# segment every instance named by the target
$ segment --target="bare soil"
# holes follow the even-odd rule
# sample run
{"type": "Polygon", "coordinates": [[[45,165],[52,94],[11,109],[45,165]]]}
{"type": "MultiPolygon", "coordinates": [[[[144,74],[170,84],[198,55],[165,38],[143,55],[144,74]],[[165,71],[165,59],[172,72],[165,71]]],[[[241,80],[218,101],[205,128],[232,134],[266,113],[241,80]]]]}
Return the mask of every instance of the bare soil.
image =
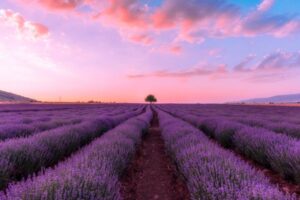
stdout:
{"type": "Polygon", "coordinates": [[[183,180],[178,175],[176,167],[166,153],[164,144],[159,127],[159,121],[156,113],[154,111],[154,116],[151,122],[151,125],[137,152],[135,157],[121,179],[121,194],[124,200],[153,200],[157,199],[162,200],[186,200],[190,199],[188,190],[183,180]]]}

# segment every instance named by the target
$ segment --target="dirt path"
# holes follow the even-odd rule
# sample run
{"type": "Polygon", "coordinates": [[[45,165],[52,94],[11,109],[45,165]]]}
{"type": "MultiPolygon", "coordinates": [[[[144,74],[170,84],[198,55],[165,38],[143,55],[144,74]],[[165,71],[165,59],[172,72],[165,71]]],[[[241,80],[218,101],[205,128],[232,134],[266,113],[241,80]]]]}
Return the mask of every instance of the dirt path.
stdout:
{"type": "Polygon", "coordinates": [[[189,200],[189,194],[186,186],[182,180],[176,176],[176,170],[170,159],[165,152],[164,143],[161,137],[158,118],[155,112],[149,130],[137,152],[135,158],[124,175],[121,180],[121,194],[124,200],[151,200],[155,199],[172,200],[189,200]]]}

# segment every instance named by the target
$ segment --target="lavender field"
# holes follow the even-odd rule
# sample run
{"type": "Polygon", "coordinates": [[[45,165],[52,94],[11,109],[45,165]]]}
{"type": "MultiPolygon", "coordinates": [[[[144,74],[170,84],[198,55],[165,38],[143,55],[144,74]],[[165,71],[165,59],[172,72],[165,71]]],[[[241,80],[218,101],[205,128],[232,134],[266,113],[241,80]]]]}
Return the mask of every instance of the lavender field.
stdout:
{"type": "Polygon", "coordinates": [[[163,137],[170,141],[168,145],[174,157],[174,161],[178,163],[180,171],[187,177],[188,185],[193,196],[197,199],[282,199],[291,198],[281,196],[277,189],[287,192],[286,188],[275,188],[268,183],[269,176],[265,177],[259,170],[255,170],[257,164],[279,175],[285,180],[294,184],[296,189],[295,191],[299,194],[300,172],[300,145],[299,138],[300,128],[299,119],[300,109],[292,107],[245,106],[233,105],[163,105],[159,108],[164,111],[161,115],[161,119],[162,123],[166,123],[166,128],[163,126],[163,137]],[[244,160],[252,160],[251,164],[244,160]],[[256,197],[252,196],[254,193],[256,197]]]}
{"type": "Polygon", "coordinates": [[[90,200],[154,199],[245,200],[299,200],[300,172],[300,108],[292,107],[266,106],[175,104],[54,104],[2,104],[0,110],[0,200],[90,200]],[[146,151],[153,144],[155,149],[146,151]],[[177,183],[171,181],[176,177],[177,183]],[[154,151],[160,147],[162,151],[154,151]],[[155,146],[161,142],[162,146],[155,146]],[[162,153],[166,157],[159,157],[162,153]],[[165,197],[163,193],[171,195],[165,197]]]}
{"type": "Polygon", "coordinates": [[[0,200],[300,200],[300,0],[111,0],[0,0],[0,200]]]}

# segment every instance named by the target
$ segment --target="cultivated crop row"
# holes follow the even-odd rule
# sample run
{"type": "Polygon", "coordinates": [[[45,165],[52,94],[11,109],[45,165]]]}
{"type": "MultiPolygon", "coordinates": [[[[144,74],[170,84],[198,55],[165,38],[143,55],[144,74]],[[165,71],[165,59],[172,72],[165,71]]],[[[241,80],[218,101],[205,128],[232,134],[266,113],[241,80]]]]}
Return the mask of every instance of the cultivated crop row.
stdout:
{"type": "Polygon", "coordinates": [[[180,173],[185,177],[192,199],[215,200],[220,199],[224,200],[241,199],[264,199],[273,200],[296,199],[296,197],[286,195],[279,191],[277,187],[269,183],[266,177],[260,172],[255,170],[245,162],[237,157],[231,152],[220,147],[211,141],[198,129],[185,122],[175,118],[170,115],[158,110],[158,113],[163,136],[167,150],[177,165],[180,173]]]}
{"type": "Polygon", "coordinates": [[[237,122],[227,120],[221,117],[208,118],[198,117],[188,113],[183,110],[181,111],[175,111],[170,108],[166,109],[173,114],[193,124],[204,132],[207,136],[214,138],[225,147],[234,149],[242,154],[266,167],[271,169],[279,173],[284,178],[300,184],[300,141],[298,140],[283,134],[279,134],[263,128],[250,127],[237,122]]]}
{"type": "Polygon", "coordinates": [[[0,141],[16,137],[23,137],[39,133],[43,131],[48,130],[67,125],[77,124],[81,122],[90,120],[94,118],[98,118],[102,115],[103,116],[113,116],[117,114],[121,114],[122,112],[127,111],[138,109],[137,106],[126,106],[121,107],[112,109],[111,107],[107,107],[93,108],[85,109],[79,106],[79,108],[74,107],[73,109],[58,110],[52,111],[43,111],[23,112],[21,111],[0,113],[1,114],[0,129],[0,141]]]}
{"type": "Polygon", "coordinates": [[[247,125],[255,127],[259,127],[268,129],[277,133],[282,133],[295,138],[300,139],[300,124],[296,124],[288,122],[283,120],[279,122],[273,122],[267,121],[263,119],[258,119],[254,117],[253,118],[247,117],[249,118],[236,118],[232,120],[234,120],[247,125]]]}
{"type": "Polygon", "coordinates": [[[20,124],[16,123],[12,124],[4,124],[0,125],[0,140],[4,140],[16,137],[23,137],[27,136],[43,131],[48,130],[67,125],[77,124],[81,122],[83,120],[78,118],[76,119],[77,118],[73,119],[67,119],[63,120],[55,119],[47,122],[39,121],[28,124],[20,124]]]}
{"type": "Polygon", "coordinates": [[[140,107],[134,111],[127,111],[123,110],[123,113],[112,117],[105,116],[85,121],[79,124],[65,126],[47,131],[25,138],[17,138],[8,140],[0,143],[0,188],[5,188],[7,184],[13,181],[20,180],[21,178],[37,172],[44,168],[55,165],[56,163],[65,158],[83,146],[89,143],[97,137],[101,136],[106,131],[126,120],[141,113],[144,108],[140,107]]]}
{"type": "Polygon", "coordinates": [[[100,109],[105,108],[103,109],[119,108],[128,106],[128,104],[100,104],[80,104],[76,103],[72,104],[51,104],[53,103],[47,104],[43,103],[41,104],[1,104],[0,107],[0,113],[20,112],[24,113],[29,112],[35,112],[56,111],[64,111],[81,108],[79,109],[81,110],[85,109],[87,110],[96,109],[100,109]]]}
{"type": "Polygon", "coordinates": [[[100,200],[104,200],[121,199],[119,192],[119,185],[118,180],[120,175],[126,167],[128,163],[134,155],[137,144],[140,143],[142,135],[149,124],[152,117],[152,113],[149,107],[145,113],[128,120],[105,134],[86,147],[81,150],[72,156],[67,160],[58,164],[54,169],[48,169],[43,173],[27,180],[9,186],[5,193],[0,194],[0,199],[7,200],[13,200],[20,199],[24,200],[41,199],[54,200],[58,199],[63,200],[75,200],[79,199],[100,200]]]}
{"type": "Polygon", "coordinates": [[[226,120],[235,121],[249,126],[256,127],[264,128],[275,132],[276,133],[282,133],[294,138],[300,139],[300,123],[293,123],[285,119],[281,119],[280,121],[274,120],[269,120],[264,117],[255,116],[247,115],[235,115],[233,114],[232,116],[227,113],[226,117],[224,114],[220,113],[206,113],[199,110],[198,111],[194,110],[186,113],[192,114],[198,116],[203,119],[212,118],[221,118],[226,120]],[[207,116],[204,115],[207,114],[207,116]]]}
{"type": "Polygon", "coordinates": [[[99,114],[103,113],[122,112],[123,110],[134,109],[138,107],[138,105],[133,105],[135,104],[129,105],[118,104],[114,105],[108,104],[93,105],[88,106],[86,105],[75,105],[77,106],[63,105],[65,106],[55,104],[50,107],[46,105],[40,104],[42,105],[35,105],[34,110],[27,110],[34,105],[10,105],[11,110],[5,112],[1,111],[3,107],[8,107],[8,105],[0,105],[0,121],[0,125],[15,124],[29,124],[37,122],[47,122],[53,120],[64,120],[69,119],[70,116],[75,117],[90,116],[94,115],[95,116],[99,116],[99,114]]]}
{"type": "Polygon", "coordinates": [[[282,133],[295,138],[300,139],[300,108],[290,107],[250,106],[228,105],[187,105],[179,106],[179,105],[171,109],[178,109],[182,111],[182,109],[188,113],[193,114],[199,117],[207,119],[208,118],[222,118],[243,123],[250,126],[266,128],[277,133],[282,133]]]}

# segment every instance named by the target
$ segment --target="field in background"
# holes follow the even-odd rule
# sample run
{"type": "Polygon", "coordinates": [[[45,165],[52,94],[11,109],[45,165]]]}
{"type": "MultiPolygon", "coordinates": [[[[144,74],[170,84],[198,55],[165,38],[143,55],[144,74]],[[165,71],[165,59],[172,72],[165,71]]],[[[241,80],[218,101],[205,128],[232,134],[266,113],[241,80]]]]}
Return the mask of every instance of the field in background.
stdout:
{"type": "Polygon", "coordinates": [[[258,199],[267,200],[298,199],[300,192],[300,109],[298,104],[262,105],[183,104],[111,104],[0,104],[0,199],[7,200],[16,198],[31,199],[123,199],[133,199],[154,198],[174,199],[178,198],[185,199],[258,199]],[[154,179],[152,172],[161,178],[154,179]],[[161,192],[162,187],[167,191],[161,192]],[[152,189],[146,188],[150,184],[152,189]]]}
{"type": "Polygon", "coordinates": [[[300,105],[300,103],[279,103],[269,104],[271,103],[266,104],[262,104],[256,103],[257,104],[252,104],[248,103],[250,104],[227,104],[230,105],[238,105],[253,106],[286,106],[295,107],[299,107],[300,105]]]}

